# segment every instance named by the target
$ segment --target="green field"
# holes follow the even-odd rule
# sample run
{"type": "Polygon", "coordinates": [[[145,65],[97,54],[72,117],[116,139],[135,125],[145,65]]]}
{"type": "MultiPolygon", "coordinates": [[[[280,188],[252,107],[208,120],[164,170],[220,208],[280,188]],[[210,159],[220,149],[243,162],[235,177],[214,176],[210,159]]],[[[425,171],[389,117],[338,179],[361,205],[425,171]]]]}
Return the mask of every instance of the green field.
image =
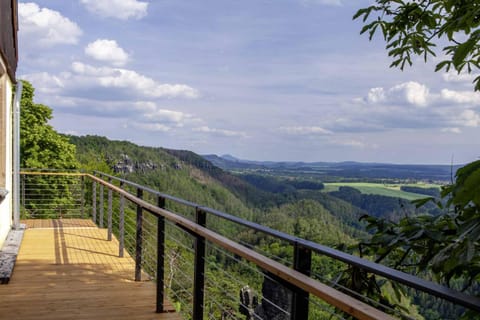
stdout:
{"type": "Polygon", "coordinates": [[[372,194],[392,197],[396,197],[405,199],[410,200],[414,200],[429,197],[426,195],[402,191],[400,188],[402,186],[412,186],[426,188],[440,187],[439,185],[431,184],[389,184],[373,183],[355,182],[349,183],[341,182],[335,183],[324,183],[325,189],[322,191],[327,192],[338,191],[339,187],[346,186],[354,188],[358,190],[364,194],[372,194]]]}

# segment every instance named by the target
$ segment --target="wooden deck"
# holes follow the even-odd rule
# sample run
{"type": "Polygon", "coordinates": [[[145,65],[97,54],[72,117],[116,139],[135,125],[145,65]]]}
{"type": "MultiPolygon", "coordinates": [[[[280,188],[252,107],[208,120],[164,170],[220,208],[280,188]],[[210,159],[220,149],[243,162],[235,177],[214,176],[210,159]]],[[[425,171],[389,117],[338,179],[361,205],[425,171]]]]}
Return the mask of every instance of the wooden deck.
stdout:
{"type": "Polygon", "coordinates": [[[134,272],[134,261],[126,254],[124,258],[118,258],[118,240],[107,241],[107,231],[96,227],[90,220],[36,220],[34,221],[24,221],[27,227],[12,278],[8,285],[0,285],[0,319],[86,319],[90,320],[99,319],[181,319],[180,315],[176,313],[171,305],[167,304],[168,313],[155,314],[155,284],[150,281],[133,282],[134,272]]]}

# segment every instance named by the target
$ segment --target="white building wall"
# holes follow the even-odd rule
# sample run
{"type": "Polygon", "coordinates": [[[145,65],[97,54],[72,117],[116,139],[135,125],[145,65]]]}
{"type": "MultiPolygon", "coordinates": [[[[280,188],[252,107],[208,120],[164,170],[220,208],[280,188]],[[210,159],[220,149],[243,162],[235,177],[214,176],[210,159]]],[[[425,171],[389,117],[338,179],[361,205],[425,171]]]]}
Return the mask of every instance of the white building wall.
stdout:
{"type": "Polygon", "coordinates": [[[13,167],[13,149],[12,142],[13,120],[12,122],[13,115],[12,110],[13,84],[6,73],[4,76],[0,78],[5,88],[5,94],[0,96],[3,96],[4,100],[3,102],[6,109],[6,126],[0,123],[0,134],[6,134],[6,150],[0,150],[1,152],[6,154],[6,175],[5,188],[8,192],[7,196],[0,204],[0,249],[2,246],[12,225],[13,209],[13,199],[12,195],[13,191],[12,177],[13,167]]]}

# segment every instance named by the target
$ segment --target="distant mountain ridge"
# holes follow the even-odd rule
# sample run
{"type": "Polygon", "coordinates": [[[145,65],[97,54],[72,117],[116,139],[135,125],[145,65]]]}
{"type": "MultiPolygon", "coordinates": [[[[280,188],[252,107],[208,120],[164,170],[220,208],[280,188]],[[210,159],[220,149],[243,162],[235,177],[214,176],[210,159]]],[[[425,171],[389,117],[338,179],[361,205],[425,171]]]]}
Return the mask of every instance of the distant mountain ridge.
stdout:
{"type": "Polygon", "coordinates": [[[455,173],[463,165],[431,165],[372,163],[365,163],[352,161],[338,162],[294,162],[282,161],[278,162],[270,161],[256,161],[239,159],[230,155],[224,155],[220,156],[212,154],[201,156],[216,166],[226,170],[270,170],[303,173],[312,175],[326,180],[330,177],[354,179],[403,179],[424,180],[442,182],[450,182],[455,173]]]}

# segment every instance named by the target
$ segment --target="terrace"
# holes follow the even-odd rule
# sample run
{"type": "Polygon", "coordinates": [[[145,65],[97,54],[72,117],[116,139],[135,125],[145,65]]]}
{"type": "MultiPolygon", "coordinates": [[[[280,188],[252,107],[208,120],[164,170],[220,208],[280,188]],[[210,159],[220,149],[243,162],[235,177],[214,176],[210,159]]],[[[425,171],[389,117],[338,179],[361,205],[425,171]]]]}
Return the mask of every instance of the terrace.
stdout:
{"type": "MultiPolygon", "coordinates": [[[[51,219],[49,220],[26,220],[26,230],[15,268],[14,275],[9,284],[0,287],[0,307],[2,311],[0,318],[31,319],[151,319],[154,314],[152,303],[155,299],[155,287],[150,281],[135,282],[132,276],[135,266],[134,261],[130,258],[118,258],[118,240],[107,241],[107,231],[96,226],[91,220],[77,219],[51,219]]],[[[162,313],[154,319],[181,319],[178,313],[162,313]]],[[[173,307],[165,302],[165,311],[174,312],[173,307]]]]}
{"type": "Polygon", "coordinates": [[[98,319],[102,318],[137,319],[341,319],[351,317],[358,319],[413,319],[415,315],[368,297],[341,284],[338,279],[322,273],[317,261],[338,265],[341,270],[353,269],[391,282],[404,287],[409,296],[432,295],[442,302],[462,311],[467,309],[480,313],[480,299],[318,244],[291,236],[213,209],[170,196],[126,180],[100,173],[93,174],[46,172],[22,172],[20,179],[20,198],[23,222],[27,226],[10,283],[0,287],[0,318],[37,319],[98,319]],[[289,257],[274,256],[262,247],[238,238],[239,233],[248,233],[262,237],[264,243],[277,243],[292,250],[289,257]]]}

